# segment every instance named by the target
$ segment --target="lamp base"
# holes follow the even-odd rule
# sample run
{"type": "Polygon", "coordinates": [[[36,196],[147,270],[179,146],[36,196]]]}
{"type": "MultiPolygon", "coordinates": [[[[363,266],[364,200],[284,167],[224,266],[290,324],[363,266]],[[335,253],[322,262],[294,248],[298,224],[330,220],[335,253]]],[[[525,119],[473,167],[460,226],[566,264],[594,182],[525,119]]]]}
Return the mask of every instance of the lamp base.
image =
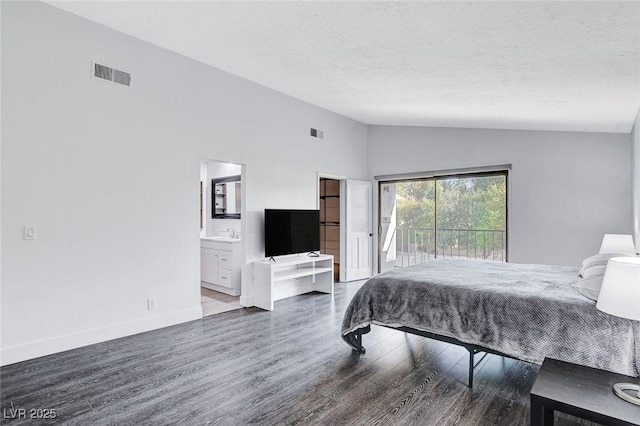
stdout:
{"type": "Polygon", "coordinates": [[[616,395],[624,400],[637,405],[640,405],[640,385],[627,383],[618,383],[614,385],[614,392],[616,395]],[[630,391],[634,392],[639,396],[634,396],[626,391],[630,391]]]}

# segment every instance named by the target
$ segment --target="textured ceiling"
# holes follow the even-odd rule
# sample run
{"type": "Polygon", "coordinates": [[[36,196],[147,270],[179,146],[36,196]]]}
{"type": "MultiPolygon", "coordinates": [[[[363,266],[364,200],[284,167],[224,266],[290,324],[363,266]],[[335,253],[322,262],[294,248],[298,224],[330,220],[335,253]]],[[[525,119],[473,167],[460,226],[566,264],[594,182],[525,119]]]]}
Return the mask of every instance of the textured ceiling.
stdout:
{"type": "Polygon", "coordinates": [[[485,128],[620,132],[630,132],[640,104],[640,2],[517,1],[513,2],[222,2],[206,1],[192,2],[142,1],[112,2],[92,1],[72,2],[46,1],[52,5],[271,88],[367,124],[406,125],[485,128]]]}

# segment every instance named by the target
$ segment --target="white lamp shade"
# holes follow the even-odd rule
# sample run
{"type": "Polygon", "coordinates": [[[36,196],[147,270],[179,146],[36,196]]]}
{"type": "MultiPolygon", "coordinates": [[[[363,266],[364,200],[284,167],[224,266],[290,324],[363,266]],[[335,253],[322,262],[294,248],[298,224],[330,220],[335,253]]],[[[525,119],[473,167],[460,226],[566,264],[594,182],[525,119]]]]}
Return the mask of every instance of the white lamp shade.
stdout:
{"type": "Polygon", "coordinates": [[[612,315],[628,319],[640,321],[640,257],[615,257],[608,260],[603,280],[596,307],[600,310],[612,315]]]}
{"type": "Polygon", "coordinates": [[[611,253],[620,254],[636,255],[635,247],[632,236],[623,234],[605,234],[602,241],[599,254],[611,253]]]}

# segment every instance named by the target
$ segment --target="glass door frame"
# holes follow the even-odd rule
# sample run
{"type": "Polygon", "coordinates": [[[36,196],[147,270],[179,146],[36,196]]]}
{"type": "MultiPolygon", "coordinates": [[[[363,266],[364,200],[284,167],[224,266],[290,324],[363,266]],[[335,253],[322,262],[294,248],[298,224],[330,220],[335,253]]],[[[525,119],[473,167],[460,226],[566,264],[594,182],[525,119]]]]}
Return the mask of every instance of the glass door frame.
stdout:
{"type": "MultiPolygon", "coordinates": [[[[509,168],[499,169],[488,171],[468,172],[436,174],[425,176],[399,177],[395,179],[389,179],[389,178],[377,180],[378,187],[377,200],[377,233],[378,241],[377,248],[378,254],[377,269],[377,273],[381,273],[384,241],[382,237],[382,191],[383,185],[404,182],[431,181],[436,182],[440,180],[455,179],[473,178],[495,176],[505,176],[505,248],[505,263],[509,261],[509,197],[510,188],[509,177],[509,168]]],[[[434,214],[434,228],[437,231],[437,214],[434,214]]],[[[437,212],[437,199],[435,199],[434,204],[437,212]]],[[[437,237],[434,242],[437,246],[437,237]]],[[[437,258],[437,249],[435,252],[437,258]]]]}

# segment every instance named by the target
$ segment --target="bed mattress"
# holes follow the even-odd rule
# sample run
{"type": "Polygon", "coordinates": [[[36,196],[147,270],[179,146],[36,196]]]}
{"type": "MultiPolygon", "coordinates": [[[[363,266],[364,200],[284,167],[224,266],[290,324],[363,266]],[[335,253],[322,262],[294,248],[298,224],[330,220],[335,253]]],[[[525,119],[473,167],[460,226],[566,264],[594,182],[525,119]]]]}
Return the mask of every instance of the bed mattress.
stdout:
{"type": "Polygon", "coordinates": [[[579,294],[573,287],[577,280],[578,268],[556,266],[489,262],[461,259],[439,259],[377,275],[365,283],[354,296],[345,313],[342,328],[342,337],[352,347],[357,348],[356,334],[367,332],[371,324],[395,327],[405,327],[449,337],[464,343],[481,346],[524,361],[540,364],[547,357],[632,376],[640,376],[640,322],[623,319],[598,311],[594,302],[579,294]]]}

